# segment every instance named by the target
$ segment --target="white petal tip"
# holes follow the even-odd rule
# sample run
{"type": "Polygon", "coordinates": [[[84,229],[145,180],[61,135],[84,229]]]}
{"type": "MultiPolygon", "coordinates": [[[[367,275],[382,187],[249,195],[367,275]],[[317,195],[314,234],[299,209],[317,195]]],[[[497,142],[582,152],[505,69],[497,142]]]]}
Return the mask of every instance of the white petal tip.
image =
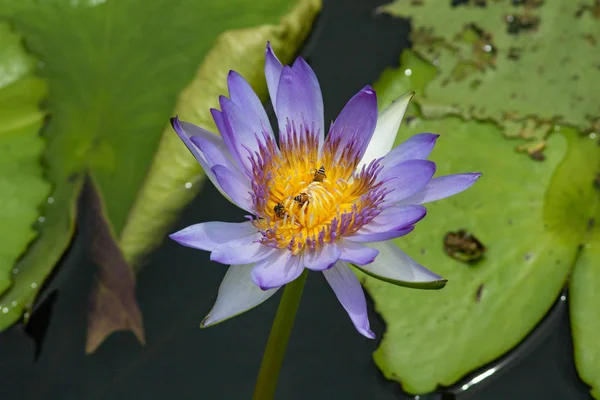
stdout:
{"type": "Polygon", "coordinates": [[[208,314],[202,321],[200,325],[200,328],[203,329],[212,326],[215,321],[212,320],[210,314],[208,314]]]}
{"type": "Polygon", "coordinates": [[[376,337],[376,335],[369,329],[365,330],[363,329],[359,332],[364,336],[369,339],[375,339],[376,337]]]}
{"type": "Polygon", "coordinates": [[[464,175],[468,177],[469,178],[468,181],[467,185],[464,190],[466,189],[475,183],[482,175],[483,174],[479,172],[473,173],[465,173],[464,175]]]}
{"type": "Polygon", "coordinates": [[[415,91],[412,91],[405,93],[394,100],[393,103],[399,102],[403,102],[408,103],[414,96],[416,94],[415,91]]]}
{"type": "Polygon", "coordinates": [[[172,233],[168,235],[169,238],[174,241],[180,244],[186,245],[187,241],[185,239],[185,235],[180,232],[182,231],[177,231],[179,232],[172,233]]]}
{"type": "Polygon", "coordinates": [[[414,96],[416,92],[409,92],[402,95],[397,98],[388,106],[388,110],[396,114],[395,117],[401,120],[403,118],[407,108],[411,100],[414,96]]]}

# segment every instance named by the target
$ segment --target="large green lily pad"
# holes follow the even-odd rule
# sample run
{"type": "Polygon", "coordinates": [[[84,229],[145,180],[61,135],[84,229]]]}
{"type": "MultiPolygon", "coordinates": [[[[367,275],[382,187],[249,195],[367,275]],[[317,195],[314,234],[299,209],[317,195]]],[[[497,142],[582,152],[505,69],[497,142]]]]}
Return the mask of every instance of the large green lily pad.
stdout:
{"type": "MultiPolygon", "coordinates": [[[[513,151],[511,143],[503,138],[499,128],[490,123],[466,122],[455,116],[434,120],[415,119],[399,133],[402,140],[415,133],[425,131],[442,133],[431,159],[437,162],[439,175],[467,171],[481,171],[483,176],[474,187],[454,197],[429,204],[427,216],[409,236],[394,241],[411,256],[449,281],[445,288],[435,292],[404,289],[366,277],[365,284],[387,324],[387,330],[380,346],[374,356],[377,364],[388,378],[400,381],[406,391],[413,393],[431,392],[439,385],[451,385],[467,373],[491,361],[512,348],[528,334],[549,309],[563,286],[577,253],[578,236],[565,235],[563,230],[579,221],[575,211],[556,212],[548,211],[545,206],[547,197],[562,190],[552,184],[553,173],[565,155],[567,143],[562,135],[552,135],[545,163],[537,163],[513,151]],[[443,241],[447,232],[455,232],[463,228],[475,235],[487,248],[484,258],[474,265],[453,260],[444,251],[443,241]]],[[[569,205],[571,193],[566,194],[564,207],[569,205]]]]}
{"type": "MultiPolygon", "coordinates": [[[[23,49],[21,36],[12,30],[6,22],[0,22],[0,222],[0,242],[0,295],[12,285],[12,278],[20,276],[17,268],[13,270],[15,262],[38,233],[32,226],[40,216],[39,207],[50,191],[50,186],[43,178],[41,159],[44,143],[39,134],[45,115],[39,108],[39,103],[46,94],[46,84],[34,75],[36,60],[23,49]]],[[[11,303],[0,307],[0,315],[8,313],[15,306],[11,303]]]]}
{"type": "Polygon", "coordinates": [[[445,174],[463,171],[483,171],[483,178],[467,192],[429,205],[427,218],[420,223],[414,233],[395,242],[418,261],[448,279],[447,287],[437,292],[426,292],[404,289],[366,277],[365,284],[387,324],[387,330],[381,345],[375,354],[375,361],[387,377],[401,382],[405,390],[416,394],[431,391],[438,385],[450,385],[467,373],[493,360],[519,343],[536,325],[552,305],[564,284],[576,256],[589,214],[576,207],[590,201],[586,193],[580,194],[581,182],[577,179],[570,185],[564,185],[554,178],[563,166],[562,161],[567,153],[567,140],[560,134],[550,136],[546,162],[537,163],[514,152],[511,143],[501,137],[499,128],[489,123],[467,122],[455,117],[427,121],[416,119],[400,133],[402,138],[421,131],[440,132],[441,136],[432,157],[438,164],[438,174],[445,174]],[[452,259],[443,251],[444,234],[465,228],[477,237],[487,248],[484,258],[475,264],[466,264],[452,259]]]}
{"type": "MultiPolygon", "coordinates": [[[[37,292],[68,244],[72,235],[76,199],[85,175],[89,172],[98,190],[105,218],[116,238],[121,234],[136,196],[149,168],[166,122],[171,115],[178,94],[192,78],[197,67],[213,46],[218,35],[226,30],[276,22],[297,3],[291,0],[269,0],[258,2],[243,0],[223,2],[188,0],[162,1],[158,0],[86,1],[59,0],[44,2],[25,0],[8,0],[0,3],[0,17],[6,17],[20,29],[30,50],[43,61],[41,74],[50,84],[50,92],[47,104],[52,114],[45,133],[48,139],[46,158],[48,166],[47,176],[54,185],[54,190],[42,212],[45,220],[40,226],[40,235],[17,265],[19,276],[0,299],[0,309],[10,308],[8,312],[0,313],[0,330],[15,322],[33,301],[37,292]]],[[[212,71],[215,80],[219,80],[228,64],[222,64],[212,71]]],[[[297,35],[292,40],[280,42],[293,48],[298,45],[297,35]]],[[[298,22],[307,33],[310,24],[298,22]]]]}
{"type": "MultiPolygon", "coordinates": [[[[600,179],[597,175],[595,182],[590,181],[582,188],[588,192],[592,200],[589,205],[591,209],[586,236],[581,250],[581,254],[575,266],[570,284],[570,296],[569,300],[575,360],[577,368],[581,378],[592,387],[591,393],[596,399],[600,399],[600,342],[599,338],[600,326],[600,294],[598,287],[600,280],[600,179]]],[[[595,142],[579,149],[578,154],[574,155],[573,162],[584,164],[595,169],[596,174],[600,174],[600,147],[595,142]]]]}
{"type": "Polygon", "coordinates": [[[424,0],[420,1],[398,0],[380,9],[393,15],[410,19],[413,27],[412,36],[415,52],[437,66],[439,73],[418,99],[423,104],[423,114],[430,116],[453,114],[484,120],[491,119],[500,125],[506,135],[541,140],[547,135],[554,122],[573,125],[580,130],[597,129],[600,118],[600,103],[593,101],[600,89],[600,81],[596,78],[600,65],[600,7],[593,1],[549,1],[529,0],[517,2],[506,0],[487,1],[484,8],[475,0],[451,8],[450,1],[424,0]]]}

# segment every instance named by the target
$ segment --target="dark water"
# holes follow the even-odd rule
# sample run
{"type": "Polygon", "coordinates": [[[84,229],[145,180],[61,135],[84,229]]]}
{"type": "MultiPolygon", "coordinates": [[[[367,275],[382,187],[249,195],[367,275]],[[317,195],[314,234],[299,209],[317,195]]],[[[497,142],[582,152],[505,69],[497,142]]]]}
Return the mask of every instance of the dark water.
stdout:
{"type": "MultiPolygon", "coordinates": [[[[76,240],[43,294],[28,330],[38,344],[18,325],[0,335],[0,399],[227,399],[250,399],[259,365],[279,296],[273,298],[258,308],[211,329],[199,330],[199,323],[211,307],[226,267],[210,262],[207,253],[186,248],[167,240],[148,258],[138,280],[138,297],[144,317],[148,344],[141,348],[130,333],[116,333],[91,356],[84,355],[87,298],[95,268],[89,260],[85,226],[80,226],[76,240]]],[[[384,380],[372,361],[371,354],[378,344],[356,333],[347,316],[320,274],[310,274],[278,386],[277,398],[289,400],[312,399],[316,400],[343,399],[387,400],[412,398],[402,394],[398,384],[384,380]]],[[[385,67],[396,65],[401,51],[408,46],[409,23],[372,13],[379,1],[326,0],[313,34],[302,52],[316,71],[323,89],[327,121],[332,120],[351,96],[365,84],[373,83],[385,67]]],[[[420,399],[436,398],[485,400],[516,399],[589,399],[586,386],[578,380],[573,364],[566,303],[560,301],[538,331],[515,352],[496,364],[503,367],[465,392],[459,389],[490,369],[483,368],[455,387],[420,399]]],[[[224,200],[209,184],[200,197],[187,208],[173,230],[198,222],[210,220],[241,221],[244,213],[224,200]]],[[[380,339],[384,329],[383,321],[372,311],[372,328],[380,339]]]]}

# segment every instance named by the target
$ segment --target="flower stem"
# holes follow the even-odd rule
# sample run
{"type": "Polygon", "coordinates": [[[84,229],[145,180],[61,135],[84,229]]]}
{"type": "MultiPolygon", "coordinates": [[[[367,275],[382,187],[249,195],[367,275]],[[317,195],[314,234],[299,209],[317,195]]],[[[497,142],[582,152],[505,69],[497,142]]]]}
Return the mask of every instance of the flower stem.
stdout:
{"type": "Polygon", "coordinates": [[[288,342],[292,329],[295,317],[301,298],[307,275],[307,269],[299,277],[285,286],[271,330],[263,357],[254,392],[253,400],[273,400],[280,370],[283,360],[288,342]]]}

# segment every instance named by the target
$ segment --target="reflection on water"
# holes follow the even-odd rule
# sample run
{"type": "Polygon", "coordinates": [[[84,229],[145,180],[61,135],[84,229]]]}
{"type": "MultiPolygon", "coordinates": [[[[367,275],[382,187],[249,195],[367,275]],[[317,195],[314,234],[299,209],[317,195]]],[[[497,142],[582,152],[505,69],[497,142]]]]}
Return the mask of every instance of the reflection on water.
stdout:
{"type": "Polygon", "coordinates": [[[460,399],[467,396],[467,391],[469,396],[492,383],[498,379],[512,368],[517,366],[523,362],[530,354],[544,343],[551,333],[556,331],[561,322],[564,318],[567,311],[567,291],[565,288],[562,293],[556,301],[552,308],[537,326],[521,343],[508,353],[484,367],[469,375],[452,387],[444,388],[439,391],[446,397],[460,399]]]}

